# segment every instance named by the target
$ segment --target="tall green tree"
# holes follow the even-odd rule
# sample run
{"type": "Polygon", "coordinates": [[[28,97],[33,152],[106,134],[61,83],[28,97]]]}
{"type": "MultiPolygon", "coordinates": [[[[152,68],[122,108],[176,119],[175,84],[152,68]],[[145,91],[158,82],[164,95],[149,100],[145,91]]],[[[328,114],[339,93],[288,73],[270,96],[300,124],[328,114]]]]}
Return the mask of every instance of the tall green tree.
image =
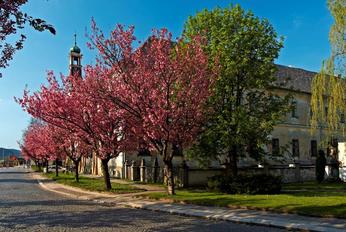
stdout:
{"type": "Polygon", "coordinates": [[[276,79],[274,75],[276,68],[274,61],[283,45],[283,39],[279,38],[272,25],[265,19],[260,19],[251,12],[243,10],[240,5],[223,9],[219,7],[211,11],[204,10],[189,18],[185,24],[183,34],[187,41],[195,35],[203,35],[207,41],[205,48],[209,55],[210,65],[219,64],[219,75],[213,91],[213,96],[208,100],[212,109],[209,113],[209,120],[204,126],[204,130],[192,150],[192,155],[202,160],[218,157],[223,157],[222,161],[226,168],[227,174],[237,175],[237,160],[246,153],[257,159],[261,158],[264,153],[263,146],[267,141],[274,125],[281,119],[283,114],[289,109],[289,96],[279,97],[272,88],[276,79]]]}
{"type": "Polygon", "coordinates": [[[312,91],[311,106],[313,114],[311,122],[314,129],[321,127],[328,127],[328,134],[327,138],[334,136],[341,129],[345,129],[344,119],[346,112],[346,104],[345,100],[346,96],[346,85],[345,81],[346,75],[346,0],[328,0],[328,7],[334,19],[334,23],[331,27],[329,34],[329,39],[331,47],[331,54],[329,58],[323,61],[320,73],[316,75],[312,83],[312,91]]]}

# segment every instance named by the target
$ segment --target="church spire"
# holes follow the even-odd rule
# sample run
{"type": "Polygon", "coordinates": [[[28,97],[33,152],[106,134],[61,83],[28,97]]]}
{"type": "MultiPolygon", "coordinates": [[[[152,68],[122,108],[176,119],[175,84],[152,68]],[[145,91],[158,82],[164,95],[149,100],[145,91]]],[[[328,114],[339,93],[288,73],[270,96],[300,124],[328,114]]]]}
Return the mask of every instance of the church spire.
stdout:
{"type": "Polygon", "coordinates": [[[69,75],[75,75],[82,76],[82,67],[81,62],[82,56],[80,48],[77,46],[77,42],[76,38],[77,36],[78,35],[74,34],[74,45],[70,50],[69,56],[70,60],[70,66],[69,64],[70,71],[69,75]]]}

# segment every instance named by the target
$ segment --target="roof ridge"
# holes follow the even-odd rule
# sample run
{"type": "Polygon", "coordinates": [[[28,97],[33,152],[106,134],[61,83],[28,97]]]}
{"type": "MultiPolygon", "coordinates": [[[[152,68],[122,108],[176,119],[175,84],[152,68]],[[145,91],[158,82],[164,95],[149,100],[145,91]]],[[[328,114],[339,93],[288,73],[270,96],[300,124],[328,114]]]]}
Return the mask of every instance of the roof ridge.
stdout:
{"type": "Polygon", "coordinates": [[[306,72],[317,74],[318,72],[313,71],[304,69],[302,68],[295,67],[291,67],[286,65],[278,64],[274,64],[277,66],[285,68],[290,69],[300,70],[306,72]]]}

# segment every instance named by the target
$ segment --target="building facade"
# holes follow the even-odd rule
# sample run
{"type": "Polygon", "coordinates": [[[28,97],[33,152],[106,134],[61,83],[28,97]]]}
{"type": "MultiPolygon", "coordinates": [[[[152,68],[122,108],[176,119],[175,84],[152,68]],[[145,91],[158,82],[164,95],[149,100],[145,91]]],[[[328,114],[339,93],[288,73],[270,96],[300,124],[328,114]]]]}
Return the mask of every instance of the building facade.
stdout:
{"type": "MultiPolygon", "coordinates": [[[[280,95],[291,93],[293,97],[293,109],[283,118],[282,122],[275,126],[271,136],[272,141],[271,146],[271,151],[274,152],[283,147],[285,155],[291,156],[293,161],[298,161],[302,164],[310,164],[314,165],[318,150],[320,149],[324,150],[327,154],[337,150],[337,145],[339,141],[345,141],[345,136],[342,131],[334,132],[332,139],[328,134],[327,128],[323,125],[316,129],[312,130],[311,123],[312,112],[310,104],[311,100],[311,86],[313,78],[318,73],[307,71],[302,69],[289,67],[278,65],[277,78],[276,86],[274,91],[280,95]]],[[[341,115],[340,123],[346,123],[341,115]]]]}
{"type": "MultiPolygon", "coordinates": [[[[312,131],[310,119],[312,115],[310,104],[311,100],[311,86],[313,78],[317,73],[297,68],[278,65],[276,74],[277,80],[271,91],[281,96],[292,94],[292,105],[294,106],[290,112],[283,116],[282,121],[275,126],[269,138],[270,143],[266,145],[266,151],[271,155],[265,158],[265,162],[261,164],[254,160],[248,157],[242,158],[237,162],[241,172],[251,172],[253,173],[264,172],[282,176],[285,182],[306,181],[315,179],[315,162],[317,154],[320,149],[324,150],[327,155],[333,155],[338,160],[337,147],[339,141],[345,141],[345,135],[341,130],[329,138],[327,128],[322,126],[312,131]],[[281,154],[276,157],[275,154],[281,154]]],[[[145,160],[146,164],[152,166],[155,159],[158,158],[158,162],[160,167],[160,157],[143,157],[136,154],[124,154],[116,159],[115,172],[117,176],[121,178],[128,177],[127,170],[132,168],[133,160],[136,168],[140,168],[142,161],[140,160],[145,160]]],[[[218,162],[206,169],[199,168],[197,163],[192,161],[187,160],[186,163],[189,168],[189,183],[201,184],[206,182],[207,178],[221,172],[218,162]]],[[[183,157],[175,157],[175,167],[182,167],[183,157]]],[[[340,123],[344,123],[343,116],[340,123]]]]}
{"type": "MultiPolygon", "coordinates": [[[[239,160],[239,165],[240,171],[249,172],[265,172],[283,176],[284,181],[289,182],[310,180],[314,180],[315,176],[315,160],[319,149],[323,149],[327,153],[337,147],[337,142],[346,140],[342,132],[333,137],[328,146],[320,144],[328,139],[326,128],[321,127],[314,131],[311,128],[310,120],[312,114],[310,105],[311,97],[311,84],[316,73],[306,70],[278,65],[276,74],[277,80],[271,91],[282,96],[289,94],[293,95],[293,106],[292,111],[285,115],[280,123],[276,125],[269,139],[272,142],[266,145],[267,152],[271,154],[282,154],[279,159],[272,159],[272,156],[268,157],[262,165],[248,157],[239,160]]],[[[142,155],[137,152],[131,153],[122,153],[116,158],[109,161],[109,169],[110,175],[120,178],[124,178],[141,180],[141,167],[147,170],[156,170],[156,166],[162,167],[162,160],[155,153],[150,156],[142,155]]],[[[207,169],[200,168],[196,162],[185,160],[183,156],[173,158],[174,167],[181,167],[185,170],[188,166],[189,173],[188,177],[182,175],[190,183],[202,184],[206,182],[207,178],[221,172],[221,167],[216,162],[207,169]]],[[[81,165],[80,171],[85,173],[97,175],[102,175],[101,168],[101,162],[95,155],[91,154],[89,158],[83,158],[81,165]]],[[[82,72],[81,60],[82,56],[81,51],[75,42],[75,44],[70,51],[70,75],[77,75],[81,76],[82,72]]],[[[157,174],[162,177],[162,170],[157,174]]],[[[146,176],[152,175],[147,173],[146,176]]]]}

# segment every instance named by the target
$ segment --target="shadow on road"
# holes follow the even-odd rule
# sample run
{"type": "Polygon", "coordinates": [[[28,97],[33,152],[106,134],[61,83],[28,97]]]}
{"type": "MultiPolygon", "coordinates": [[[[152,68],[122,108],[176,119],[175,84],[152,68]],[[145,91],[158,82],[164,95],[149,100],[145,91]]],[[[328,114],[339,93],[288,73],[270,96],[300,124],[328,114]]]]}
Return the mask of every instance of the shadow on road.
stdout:
{"type": "Polygon", "coordinates": [[[29,179],[16,179],[12,178],[14,179],[10,178],[12,179],[0,179],[0,184],[5,183],[21,183],[36,184],[38,183],[37,180],[29,179]]]}
{"type": "Polygon", "coordinates": [[[56,207],[61,206],[77,206],[81,205],[86,206],[96,205],[96,203],[92,202],[85,201],[71,200],[67,200],[63,199],[65,200],[50,200],[30,201],[14,201],[0,200],[0,206],[3,207],[13,207],[32,206],[42,206],[42,207],[46,206],[50,206],[54,207],[52,208],[53,210],[55,206],[56,207]]]}
{"type": "Polygon", "coordinates": [[[20,172],[12,171],[14,172],[10,171],[4,171],[0,169],[0,175],[3,174],[16,174],[14,175],[19,174],[23,175],[29,173],[27,172],[20,172]]]}

